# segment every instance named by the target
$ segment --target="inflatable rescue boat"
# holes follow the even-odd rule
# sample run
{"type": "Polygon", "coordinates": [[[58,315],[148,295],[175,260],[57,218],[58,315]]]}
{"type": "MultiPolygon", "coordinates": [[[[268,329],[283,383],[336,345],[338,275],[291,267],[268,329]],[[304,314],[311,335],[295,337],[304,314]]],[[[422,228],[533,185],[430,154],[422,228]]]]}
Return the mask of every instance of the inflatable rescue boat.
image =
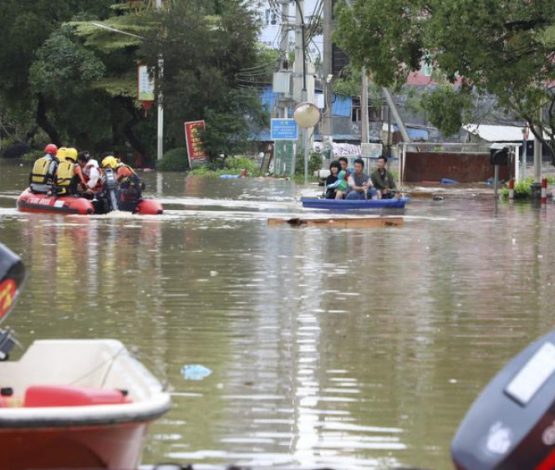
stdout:
{"type": "MultiPolygon", "coordinates": [[[[28,188],[17,198],[17,209],[23,212],[73,214],[88,215],[98,213],[104,213],[97,210],[93,201],[85,198],[70,196],[63,196],[59,197],[42,194],[32,193],[28,188]]],[[[141,199],[133,212],[142,215],[158,215],[163,213],[163,207],[159,202],[151,199],[141,199]]]]}

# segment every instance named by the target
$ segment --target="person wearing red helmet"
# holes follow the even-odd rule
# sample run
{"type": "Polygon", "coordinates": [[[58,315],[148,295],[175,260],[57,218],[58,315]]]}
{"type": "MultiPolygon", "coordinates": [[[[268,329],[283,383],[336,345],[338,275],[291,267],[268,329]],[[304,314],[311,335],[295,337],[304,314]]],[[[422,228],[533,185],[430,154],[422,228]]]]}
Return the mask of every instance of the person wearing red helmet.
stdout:
{"type": "Polygon", "coordinates": [[[35,161],[29,178],[30,188],[33,193],[48,193],[52,191],[54,180],[59,161],[56,155],[58,148],[55,144],[50,143],[44,147],[45,155],[35,161]]]}

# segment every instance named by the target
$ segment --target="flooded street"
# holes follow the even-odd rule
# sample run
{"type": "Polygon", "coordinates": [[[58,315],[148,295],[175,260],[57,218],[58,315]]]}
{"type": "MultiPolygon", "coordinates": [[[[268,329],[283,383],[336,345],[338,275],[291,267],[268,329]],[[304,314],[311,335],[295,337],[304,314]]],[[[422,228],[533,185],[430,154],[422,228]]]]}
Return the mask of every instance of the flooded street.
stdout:
{"type": "Polygon", "coordinates": [[[379,229],[336,229],[267,227],[267,217],[303,213],[297,200],[302,189],[285,180],[231,180],[187,178],[182,174],[146,173],[147,195],[161,199],[167,210],[163,216],[60,216],[17,213],[15,198],[26,185],[28,168],[0,162],[0,241],[22,256],[30,275],[18,306],[6,322],[15,329],[23,346],[38,338],[117,338],[124,342],[173,392],[173,409],[153,427],[144,456],[144,463],[170,462],[220,464],[328,466],[335,468],[450,468],[449,445],[459,423],[480,389],[512,355],[553,327],[555,207],[550,203],[546,210],[502,202],[496,210],[493,199],[414,200],[406,209],[404,227],[379,229]],[[186,380],[181,370],[187,364],[201,364],[213,373],[199,381],[186,380]]]}

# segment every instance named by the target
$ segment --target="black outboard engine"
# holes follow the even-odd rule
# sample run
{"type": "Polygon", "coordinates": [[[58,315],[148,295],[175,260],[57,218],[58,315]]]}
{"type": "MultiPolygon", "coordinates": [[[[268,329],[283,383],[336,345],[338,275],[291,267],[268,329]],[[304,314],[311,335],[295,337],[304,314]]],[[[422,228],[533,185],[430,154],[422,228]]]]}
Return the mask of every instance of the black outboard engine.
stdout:
{"type": "Polygon", "coordinates": [[[105,192],[107,196],[108,200],[108,204],[112,211],[119,210],[118,199],[117,195],[118,189],[118,185],[115,173],[112,169],[109,168],[105,170],[105,192]]]}
{"type": "Polygon", "coordinates": [[[509,362],[485,388],[467,413],[456,434],[451,447],[453,461],[458,470],[555,470],[555,330],[529,346],[509,362]]]}
{"type": "MultiPolygon", "coordinates": [[[[0,323],[6,318],[14,306],[25,278],[25,271],[24,266],[20,258],[2,244],[0,244],[0,323]]],[[[7,359],[11,350],[17,342],[10,329],[0,329],[0,361],[7,359]]]]}

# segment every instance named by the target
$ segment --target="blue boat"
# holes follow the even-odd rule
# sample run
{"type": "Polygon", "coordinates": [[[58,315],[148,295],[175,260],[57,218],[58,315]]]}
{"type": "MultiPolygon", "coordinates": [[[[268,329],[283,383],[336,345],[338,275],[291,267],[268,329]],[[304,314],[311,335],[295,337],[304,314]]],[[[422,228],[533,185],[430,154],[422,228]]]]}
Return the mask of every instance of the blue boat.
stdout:
{"type": "Polygon", "coordinates": [[[357,200],[349,200],[345,199],[341,200],[332,199],[316,198],[303,197],[301,200],[303,207],[317,209],[340,210],[357,210],[380,209],[403,209],[410,198],[390,199],[379,199],[357,200]]]}

